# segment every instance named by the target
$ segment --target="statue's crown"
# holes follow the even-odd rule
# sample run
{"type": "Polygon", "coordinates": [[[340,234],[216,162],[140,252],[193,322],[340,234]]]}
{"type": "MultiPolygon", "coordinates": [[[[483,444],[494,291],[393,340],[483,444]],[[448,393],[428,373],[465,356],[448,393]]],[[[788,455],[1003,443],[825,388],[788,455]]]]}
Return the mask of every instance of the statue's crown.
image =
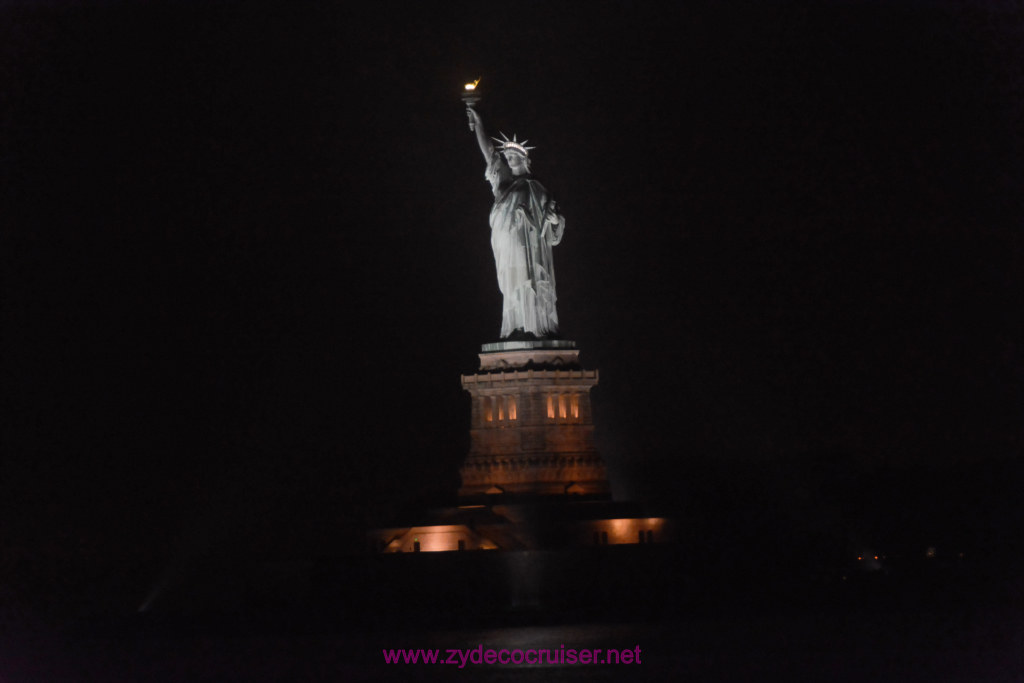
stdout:
{"type": "Polygon", "coordinates": [[[534,147],[526,147],[527,139],[521,142],[517,141],[515,133],[511,141],[502,131],[501,135],[503,139],[493,138],[499,145],[499,151],[504,152],[512,151],[517,152],[525,157],[529,157],[529,150],[536,148],[534,147]]]}

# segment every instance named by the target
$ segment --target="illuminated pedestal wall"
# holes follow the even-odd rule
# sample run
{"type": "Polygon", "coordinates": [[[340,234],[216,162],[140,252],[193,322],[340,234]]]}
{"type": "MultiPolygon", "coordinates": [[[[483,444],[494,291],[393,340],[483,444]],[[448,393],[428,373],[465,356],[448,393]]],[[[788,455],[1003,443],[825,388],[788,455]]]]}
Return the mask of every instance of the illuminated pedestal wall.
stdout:
{"type": "Polygon", "coordinates": [[[557,339],[486,344],[480,356],[480,371],[462,377],[462,386],[472,396],[470,451],[461,468],[460,504],[456,507],[437,508],[368,532],[370,552],[389,554],[481,550],[523,552],[609,546],[666,544],[677,537],[675,521],[639,503],[615,502],[610,499],[606,468],[594,445],[590,390],[598,383],[598,371],[581,368],[575,343],[557,339]]]}
{"type": "Polygon", "coordinates": [[[479,373],[462,376],[462,386],[472,397],[470,451],[461,469],[462,485],[459,492],[461,497],[476,497],[482,494],[607,495],[609,490],[605,466],[594,446],[590,390],[598,381],[598,371],[581,369],[574,343],[563,341],[539,341],[535,342],[508,342],[484,345],[479,373]]]}

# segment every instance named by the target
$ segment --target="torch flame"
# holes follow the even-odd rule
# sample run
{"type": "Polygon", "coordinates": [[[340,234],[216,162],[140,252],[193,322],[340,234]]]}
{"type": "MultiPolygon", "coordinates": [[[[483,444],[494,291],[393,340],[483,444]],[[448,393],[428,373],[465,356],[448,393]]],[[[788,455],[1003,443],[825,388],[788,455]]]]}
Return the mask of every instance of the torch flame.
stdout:
{"type": "Polygon", "coordinates": [[[480,78],[479,78],[474,81],[475,82],[465,84],[465,90],[468,91],[472,91],[476,88],[478,83],[480,82],[480,78]]]}

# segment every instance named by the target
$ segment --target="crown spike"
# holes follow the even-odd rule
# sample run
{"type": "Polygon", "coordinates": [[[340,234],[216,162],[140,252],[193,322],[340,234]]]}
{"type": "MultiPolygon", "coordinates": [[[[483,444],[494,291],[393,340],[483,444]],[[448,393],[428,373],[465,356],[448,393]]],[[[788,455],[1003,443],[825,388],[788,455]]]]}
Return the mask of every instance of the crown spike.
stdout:
{"type": "Polygon", "coordinates": [[[514,134],[511,141],[504,132],[500,131],[499,132],[503,139],[496,138],[492,136],[492,138],[499,146],[499,151],[504,152],[515,152],[529,158],[529,151],[535,147],[527,147],[525,143],[529,140],[518,141],[518,135],[514,134]]]}

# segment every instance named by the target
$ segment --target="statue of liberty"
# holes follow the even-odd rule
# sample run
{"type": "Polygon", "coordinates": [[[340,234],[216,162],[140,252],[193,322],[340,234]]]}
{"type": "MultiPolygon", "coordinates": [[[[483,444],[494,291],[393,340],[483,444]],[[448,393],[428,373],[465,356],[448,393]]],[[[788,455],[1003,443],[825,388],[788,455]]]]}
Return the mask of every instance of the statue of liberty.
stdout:
{"type": "Polygon", "coordinates": [[[524,141],[510,140],[503,134],[496,147],[485,133],[481,118],[472,105],[467,105],[467,114],[487,165],[485,177],[490,182],[495,199],[490,215],[491,243],[495,261],[499,288],[503,296],[501,338],[515,340],[554,338],[558,333],[558,321],[552,247],[560,243],[564,232],[564,218],[559,214],[557,205],[542,184],[531,176],[529,150],[524,141]]]}

